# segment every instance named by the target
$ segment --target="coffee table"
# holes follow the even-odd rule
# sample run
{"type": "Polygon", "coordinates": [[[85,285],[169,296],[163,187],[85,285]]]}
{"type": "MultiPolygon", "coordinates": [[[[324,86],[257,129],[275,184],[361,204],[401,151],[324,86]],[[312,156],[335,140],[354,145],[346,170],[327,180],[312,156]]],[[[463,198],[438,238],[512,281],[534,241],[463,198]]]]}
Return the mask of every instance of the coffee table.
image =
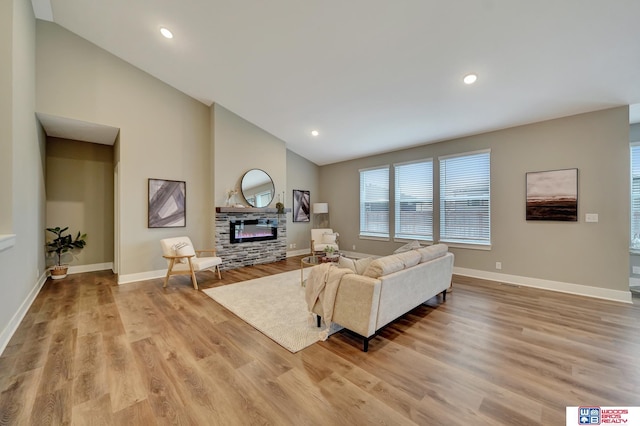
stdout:
{"type": "Polygon", "coordinates": [[[321,255],[314,255],[303,257],[301,260],[301,286],[304,286],[303,270],[305,266],[313,266],[329,262],[338,262],[339,258],[340,258],[340,254],[335,254],[331,256],[321,255]]]}

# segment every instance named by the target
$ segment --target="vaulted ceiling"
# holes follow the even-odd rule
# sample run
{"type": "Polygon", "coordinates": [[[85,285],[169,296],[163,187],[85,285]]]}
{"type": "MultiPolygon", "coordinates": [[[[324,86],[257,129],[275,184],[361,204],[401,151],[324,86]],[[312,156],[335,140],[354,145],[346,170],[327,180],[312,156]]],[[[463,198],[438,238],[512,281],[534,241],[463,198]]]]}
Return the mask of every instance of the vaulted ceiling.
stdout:
{"type": "MultiPolygon", "coordinates": [[[[207,105],[216,102],[286,142],[287,148],[320,165],[558,117],[640,102],[640,24],[640,0],[542,0],[530,2],[507,0],[398,0],[280,0],[258,1],[188,0],[32,0],[37,18],[51,20],[207,105]],[[476,83],[467,86],[461,79],[470,72],[478,75],[476,83]],[[175,34],[172,40],[159,35],[163,25],[175,34]]],[[[633,106],[631,121],[640,121],[640,110],[633,106]]]]}

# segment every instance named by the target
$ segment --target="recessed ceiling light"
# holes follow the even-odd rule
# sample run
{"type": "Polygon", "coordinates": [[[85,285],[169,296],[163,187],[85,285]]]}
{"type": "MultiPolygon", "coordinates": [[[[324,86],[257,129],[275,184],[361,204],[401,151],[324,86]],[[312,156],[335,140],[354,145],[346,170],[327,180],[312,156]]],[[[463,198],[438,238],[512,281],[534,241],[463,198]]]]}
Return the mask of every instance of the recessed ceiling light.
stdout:
{"type": "Polygon", "coordinates": [[[311,133],[312,136],[318,136],[319,134],[320,133],[316,130],[312,130],[311,133]]]}
{"type": "Polygon", "coordinates": [[[477,75],[472,73],[470,74],[465,75],[463,79],[464,83],[469,85],[475,83],[477,79],[477,75]]]}
{"type": "Polygon", "coordinates": [[[173,33],[168,29],[164,27],[161,27],[160,30],[161,34],[166,38],[168,39],[172,39],[173,37],[173,33]]]}

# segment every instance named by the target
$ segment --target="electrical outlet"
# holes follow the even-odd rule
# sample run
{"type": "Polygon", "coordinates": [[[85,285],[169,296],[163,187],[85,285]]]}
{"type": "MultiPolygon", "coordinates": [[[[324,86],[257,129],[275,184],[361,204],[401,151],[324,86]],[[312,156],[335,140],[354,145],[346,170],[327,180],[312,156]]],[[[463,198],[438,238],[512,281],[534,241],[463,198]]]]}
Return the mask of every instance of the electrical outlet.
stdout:
{"type": "Polygon", "coordinates": [[[353,245],[352,248],[352,250],[356,250],[356,245],[353,245]]]}
{"type": "Polygon", "coordinates": [[[632,273],[635,274],[640,275],[640,266],[633,266],[632,269],[632,273]]]}
{"type": "Polygon", "coordinates": [[[496,262],[495,267],[497,270],[501,270],[502,268],[502,263],[500,262],[496,262]]]}
{"type": "Polygon", "coordinates": [[[296,247],[296,243],[293,243],[292,245],[295,250],[296,247]]]}

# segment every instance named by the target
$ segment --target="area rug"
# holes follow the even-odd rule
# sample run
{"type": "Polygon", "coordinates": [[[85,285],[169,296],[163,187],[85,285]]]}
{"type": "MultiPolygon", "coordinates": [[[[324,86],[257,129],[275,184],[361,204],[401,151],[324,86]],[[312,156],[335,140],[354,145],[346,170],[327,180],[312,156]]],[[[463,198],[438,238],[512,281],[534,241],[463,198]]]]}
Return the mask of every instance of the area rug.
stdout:
{"type": "MultiPolygon", "coordinates": [[[[301,275],[300,270],[296,270],[233,284],[203,290],[203,292],[255,328],[294,354],[320,340],[320,329],[313,325],[309,325],[308,319],[309,315],[305,301],[305,288],[300,285],[301,275]]],[[[311,268],[306,268],[303,273],[306,280],[311,268]]],[[[342,328],[334,324],[330,334],[342,328]]]]}

